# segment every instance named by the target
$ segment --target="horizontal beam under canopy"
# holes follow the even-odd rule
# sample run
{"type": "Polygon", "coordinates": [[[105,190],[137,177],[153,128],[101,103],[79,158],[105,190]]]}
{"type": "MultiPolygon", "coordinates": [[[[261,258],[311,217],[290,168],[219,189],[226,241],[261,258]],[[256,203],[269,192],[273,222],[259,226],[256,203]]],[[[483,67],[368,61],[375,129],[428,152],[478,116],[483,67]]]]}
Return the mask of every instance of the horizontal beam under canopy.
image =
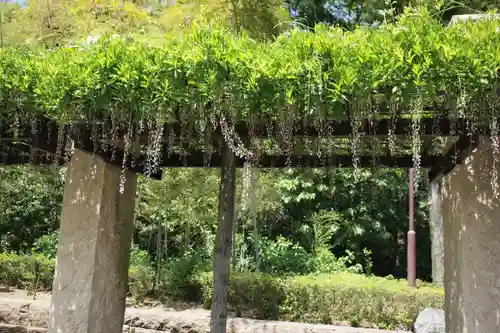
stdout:
{"type": "MultiPolygon", "coordinates": [[[[332,120],[316,123],[306,122],[296,123],[285,126],[275,123],[268,124],[258,123],[251,125],[244,122],[238,122],[231,126],[233,132],[237,134],[242,138],[254,137],[265,138],[282,138],[282,128],[290,129],[289,137],[348,137],[356,133],[361,136],[412,135],[413,120],[409,118],[403,118],[389,119],[385,118],[376,120],[361,119],[355,132],[349,120],[332,120]]],[[[468,120],[464,118],[451,119],[439,117],[422,117],[418,122],[420,127],[419,134],[429,136],[457,136],[469,134],[471,126],[468,120]]],[[[57,135],[59,128],[59,124],[46,120],[37,123],[35,130],[32,124],[23,124],[17,129],[3,123],[0,127],[0,136],[2,140],[13,139],[31,139],[35,133],[41,131],[38,135],[41,139],[51,135],[57,135]]],[[[177,138],[192,139],[200,139],[205,135],[199,130],[194,130],[194,124],[184,126],[180,123],[166,123],[163,127],[162,136],[164,140],[172,136],[177,138]]],[[[112,122],[90,123],[77,122],[66,125],[67,129],[79,136],[89,136],[93,133],[111,133],[113,126],[112,122]]],[[[485,135],[489,134],[489,124],[475,124],[474,133],[485,135]]],[[[221,127],[218,123],[216,128],[211,130],[211,137],[223,137],[221,127]]],[[[119,138],[123,138],[129,125],[117,128],[115,135],[119,138]]],[[[142,142],[146,142],[150,136],[148,128],[144,128],[140,136],[142,142]]],[[[207,132],[211,124],[206,124],[204,132],[207,132]]]]}
{"type": "MultiPolygon", "coordinates": [[[[96,132],[94,127],[82,124],[60,127],[55,122],[48,122],[38,126],[36,130],[25,128],[18,135],[26,140],[23,144],[29,149],[25,151],[14,153],[9,149],[3,151],[3,164],[22,164],[26,163],[41,164],[53,164],[56,155],[58,159],[57,163],[62,165],[65,161],[62,157],[67,138],[71,137],[74,141],[75,148],[98,155],[106,161],[119,167],[123,165],[129,170],[146,174],[153,178],[161,178],[161,168],[192,167],[221,167],[221,157],[219,153],[208,154],[195,149],[182,155],[178,153],[169,153],[164,141],[163,148],[159,150],[153,170],[146,156],[138,154],[132,158],[132,154],[128,154],[124,164],[123,160],[125,155],[124,149],[108,146],[107,150],[103,148],[102,128],[96,132]]],[[[414,168],[414,157],[410,154],[392,155],[378,152],[376,156],[366,155],[355,157],[346,153],[333,153],[321,156],[305,153],[288,156],[281,154],[262,154],[255,163],[255,167],[268,168],[301,167],[358,167],[362,168],[373,167],[414,168]]],[[[453,126],[455,129],[454,134],[467,132],[467,125],[464,119],[457,120],[455,127],[448,119],[422,118],[421,128],[424,133],[434,133],[437,123],[441,135],[451,134],[453,126]]],[[[403,130],[407,127],[411,127],[411,119],[397,119],[393,127],[390,119],[382,119],[378,123],[370,133],[381,135],[390,129],[395,129],[394,134],[408,133],[403,130]]],[[[431,169],[443,161],[443,157],[424,153],[420,158],[420,167],[431,169]]],[[[336,134],[349,134],[345,127],[338,125],[336,134]]],[[[236,162],[238,167],[242,167],[245,161],[239,157],[236,162]]],[[[123,136],[118,135],[114,141],[123,142],[123,136]]],[[[4,135],[1,142],[9,142],[8,137],[4,135]]],[[[343,126],[348,126],[347,122],[340,122],[343,126]]],[[[306,134],[299,130],[294,133],[306,134]]],[[[312,131],[312,136],[320,133],[312,131]]],[[[3,133],[12,133],[12,129],[3,133]]],[[[370,125],[366,121],[362,124],[370,125]]]]}
{"type": "MultiPolygon", "coordinates": [[[[276,155],[264,155],[252,166],[263,168],[307,167],[312,168],[330,167],[335,168],[352,168],[356,163],[359,168],[379,167],[402,168],[413,168],[413,156],[359,156],[357,162],[353,156],[341,155],[335,155],[319,157],[315,155],[292,156],[276,155]]],[[[201,168],[220,168],[222,163],[220,154],[206,155],[202,152],[195,152],[188,155],[173,154],[160,160],[156,168],[178,168],[182,167],[201,168]]],[[[0,156],[0,164],[7,165],[34,164],[45,165],[66,164],[64,158],[60,157],[56,163],[55,157],[50,154],[39,152],[32,154],[18,150],[17,152],[4,147],[0,156]]],[[[116,149],[110,149],[105,153],[96,154],[107,162],[121,167],[123,159],[123,151],[116,149]]],[[[140,156],[133,159],[129,158],[126,164],[127,169],[141,173],[146,173],[148,162],[144,156],[140,156]]],[[[420,167],[430,168],[437,163],[441,156],[425,155],[421,157],[420,167]]],[[[91,153],[91,148],[75,144],[75,148],[91,153]]],[[[244,166],[245,160],[237,157],[236,165],[240,168],[244,166]]],[[[161,178],[161,170],[152,173],[151,177],[155,179],[161,178]]]]}
{"type": "MultiPolygon", "coordinates": [[[[21,165],[25,164],[42,165],[63,165],[67,163],[71,156],[65,151],[66,147],[62,145],[54,150],[54,146],[41,143],[39,144],[18,142],[14,143],[3,142],[0,146],[0,165],[21,165]]],[[[123,164],[124,153],[122,149],[116,148],[103,151],[95,152],[94,147],[86,142],[74,142],[75,148],[98,156],[108,163],[116,166],[122,168],[124,165],[127,170],[138,173],[145,174],[154,179],[160,180],[162,177],[162,171],[158,169],[148,173],[142,164],[136,164],[130,156],[123,164]]]]}
{"type": "MultiPolygon", "coordinates": [[[[255,167],[264,168],[277,168],[296,167],[319,168],[325,167],[340,168],[352,168],[356,165],[361,168],[380,167],[403,168],[410,168],[414,167],[413,156],[406,155],[402,156],[359,156],[357,161],[353,156],[343,155],[320,156],[312,155],[293,156],[275,155],[262,155],[254,165],[255,167]]],[[[202,152],[198,152],[183,156],[175,154],[161,161],[160,166],[165,168],[188,167],[221,167],[221,155],[217,154],[207,156],[202,152]]],[[[421,157],[420,165],[424,168],[429,168],[437,162],[440,156],[425,155],[421,157]]],[[[245,161],[238,157],[236,163],[237,167],[243,167],[245,161]]]]}

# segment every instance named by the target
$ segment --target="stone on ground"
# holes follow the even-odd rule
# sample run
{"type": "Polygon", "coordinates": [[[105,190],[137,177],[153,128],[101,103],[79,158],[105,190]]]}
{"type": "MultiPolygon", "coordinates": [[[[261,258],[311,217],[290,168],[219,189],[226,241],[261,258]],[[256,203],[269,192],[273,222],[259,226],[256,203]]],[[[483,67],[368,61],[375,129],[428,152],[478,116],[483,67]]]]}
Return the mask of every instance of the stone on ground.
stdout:
{"type": "Polygon", "coordinates": [[[427,308],[420,312],[415,321],[412,328],[412,332],[417,333],[445,333],[445,318],[443,310],[430,308],[427,308]]]}

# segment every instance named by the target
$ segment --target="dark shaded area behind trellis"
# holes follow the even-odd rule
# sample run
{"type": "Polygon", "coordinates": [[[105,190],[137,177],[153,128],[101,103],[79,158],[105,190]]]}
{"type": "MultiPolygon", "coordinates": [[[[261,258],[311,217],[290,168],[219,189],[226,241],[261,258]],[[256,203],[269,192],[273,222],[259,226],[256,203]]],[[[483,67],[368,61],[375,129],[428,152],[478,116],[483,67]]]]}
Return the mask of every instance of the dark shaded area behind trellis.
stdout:
{"type": "MultiPolygon", "coordinates": [[[[344,150],[320,154],[310,151],[293,151],[287,154],[263,153],[259,156],[255,166],[265,168],[302,167],[353,167],[355,164],[360,167],[384,167],[413,168],[414,158],[411,147],[400,149],[397,154],[391,154],[387,145],[387,139],[391,134],[395,138],[407,137],[412,135],[412,120],[408,118],[398,118],[373,121],[363,120],[356,132],[360,141],[367,139],[386,145],[381,149],[374,149],[368,143],[368,150],[363,150],[354,155],[348,147],[354,131],[349,121],[326,121],[317,126],[301,123],[291,127],[290,138],[321,138],[334,141],[341,137],[344,150]]],[[[105,161],[122,167],[124,159],[124,138],[126,129],[117,127],[109,122],[90,124],[75,123],[61,127],[55,122],[45,120],[21,125],[17,127],[5,124],[0,127],[0,163],[5,165],[28,164],[65,164],[68,160],[68,138],[72,139],[76,148],[101,156],[105,161]],[[106,133],[114,133],[111,139],[106,133]]],[[[464,156],[466,151],[477,144],[477,134],[488,135],[490,129],[486,126],[475,126],[475,132],[471,132],[466,119],[422,118],[420,122],[420,137],[422,144],[420,159],[420,167],[430,169],[429,178],[433,179],[440,174],[447,174],[464,156]],[[442,139],[436,143],[436,138],[451,138],[445,147],[442,139]]],[[[164,124],[160,163],[156,166],[161,168],[180,167],[221,167],[220,147],[224,140],[220,126],[210,131],[208,140],[217,150],[208,153],[198,148],[189,148],[183,152],[173,149],[169,141],[177,142],[182,146],[185,141],[203,141],[203,136],[207,137],[207,132],[200,134],[189,129],[186,137],[186,129],[178,123],[164,124]]],[[[249,137],[266,139],[279,138],[278,125],[257,126],[250,130],[245,123],[235,123],[233,129],[246,144],[249,137]]],[[[133,155],[129,153],[124,164],[129,170],[140,173],[147,173],[151,178],[161,179],[161,170],[146,172],[148,161],[137,146],[133,155]]],[[[133,143],[143,145],[147,144],[149,135],[147,129],[133,135],[133,143]]],[[[244,160],[238,157],[237,166],[242,168],[244,160]]],[[[401,141],[396,141],[395,145],[401,145],[401,141]]]]}

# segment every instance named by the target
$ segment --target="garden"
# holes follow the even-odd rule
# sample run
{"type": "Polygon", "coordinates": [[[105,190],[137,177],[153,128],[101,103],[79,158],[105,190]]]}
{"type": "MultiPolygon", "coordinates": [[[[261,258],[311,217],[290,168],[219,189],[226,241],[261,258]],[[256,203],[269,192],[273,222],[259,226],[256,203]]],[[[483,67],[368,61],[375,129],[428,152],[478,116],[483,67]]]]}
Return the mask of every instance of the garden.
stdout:
{"type": "MultiPolygon", "coordinates": [[[[415,7],[407,4],[366,9],[357,22],[338,22],[327,15],[320,20],[294,1],[271,1],[257,8],[244,1],[180,3],[174,6],[128,2],[87,2],[82,0],[69,7],[63,0],[47,6],[33,0],[18,8],[2,6],[0,64],[0,118],[15,142],[27,132],[47,134],[34,120],[45,118],[60,125],[56,142],[71,141],[70,129],[86,123],[94,146],[120,138],[123,142],[122,160],[113,162],[125,171],[137,162],[131,151],[134,144],[143,144],[144,163],[137,190],[128,295],[138,305],[153,299],[166,303],[180,301],[210,307],[213,288],[212,267],[219,215],[219,171],[209,165],[218,148],[209,129],[217,130],[230,151],[244,163],[237,174],[228,306],[236,315],[244,317],[397,329],[410,327],[417,313],[425,307],[442,308],[444,291],[431,283],[431,250],[425,174],[420,162],[443,147],[438,128],[433,135],[422,135],[420,124],[425,118],[467,119],[466,134],[474,134],[479,125],[489,123],[492,139],[497,140],[498,97],[497,88],[500,63],[498,24],[493,20],[446,27],[444,1],[415,7]],[[417,287],[409,288],[406,282],[406,236],[408,222],[409,170],[376,166],[379,155],[410,155],[416,177],[417,287]],[[260,155],[284,157],[287,162],[299,153],[318,157],[346,153],[352,160],[352,169],[304,165],[258,166],[260,155]],[[392,130],[383,138],[358,132],[365,120],[409,118],[407,135],[396,137],[392,130]],[[160,180],[149,179],[162,165],[163,152],[186,160],[191,152],[200,152],[204,168],[164,168],[160,180]],[[347,119],[353,132],[339,140],[328,140],[328,122],[347,119]],[[303,133],[298,140],[293,133],[300,124],[314,124],[315,137],[303,133]],[[234,127],[243,123],[248,130],[247,137],[239,137],[234,127]],[[359,161],[368,154],[374,161],[370,168],[359,161]],[[270,135],[255,132],[263,123],[270,135]],[[110,128],[96,128],[105,122],[110,128]],[[315,21],[308,25],[299,19],[315,21]]],[[[48,167],[12,166],[0,168],[0,285],[28,290],[51,291],[66,170],[62,162],[48,167]]],[[[66,163],[71,154],[71,145],[57,145],[57,152],[66,163]]]]}
{"type": "MultiPolygon", "coordinates": [[[[408,172],[404,170],[379,170],[375,178],[370,170],[364,170],[358,183],[353,181],[353,170],[346,169],[328,173],[321,170],[306,171],[294,170],[283,171],[261,170],[255,190],[255,202],[239,213],[229,292],[229,307],[238,317],[385,328],[392,329],[409,328],[418,312],[425,307],[443,307],[443,289],[430,283],[430,247],[425,188],[420,189],[416,219],[419,233],[418,270],[420,279],[416,288],[409,288],[405,279],[406,261],[406,246],[403,236],[407,227],[408,172]],[[255,212],[258,230],[253,229],[252,217],[255,212]],[[335,201],[336,210],[317,209],[330,206],[335,201]],[[373,200],[377,192],[387,200],[373,200]],[[360,203],[352,209],[353,200],[360,203]]],[[[181,302],[210,308],[212,292],[212,251],[216,220],[218,174],[210,170],[181,169],[166,171],[162,182],[140,177],[137,207],[136,228],[129,272],[129,299],[138,306],[156,299],[164,303],[181,302]]],[[[57,230],[64,178],[64,168],[37,168],[23,166],[1,168],[1,222],[0,284],[33,292],[36,288],[39,292],[51,290],[58,236],[57,230]],[[19,221],[23,221],[23,228],[15,228],[19,221]]],[[[240,171],[238,190],[239,203],[244,199],[243,171],[240,171]]]]}

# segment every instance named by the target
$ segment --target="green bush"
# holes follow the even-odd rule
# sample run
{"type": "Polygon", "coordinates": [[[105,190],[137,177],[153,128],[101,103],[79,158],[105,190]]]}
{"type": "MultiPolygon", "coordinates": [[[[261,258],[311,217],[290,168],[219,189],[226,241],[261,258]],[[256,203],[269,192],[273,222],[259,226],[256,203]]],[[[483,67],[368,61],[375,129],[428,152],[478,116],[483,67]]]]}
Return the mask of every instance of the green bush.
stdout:
{"type": "Polygon", "coordinates": [[[288,274],[306,274],[311,273],[314,269],[314,260],[313,255],[307,252],[302,246],[293,243],[285,238],[281,236],[276,240],[272,240],[262,236],[261,243],[261,247],[260,270],[266,273],[279,275],[288,274]]]}
{"type": "Polygon", "coordinates": [[[36,283],[38,290],[50,290],[52,286],[52,282],[55,269],[55,261],[43,255],[21,255],[6,253],[0,253],[0,284],[16,288],[33,289],[36,283]]]}
{"type": "Polygon", "coordinates": [[[201,288],[196,278],[200,271],[205,269],[206,260],[195,252],[188,252],[181,258],[169,258],[163,266],[162,271],[160,284],[158,288],[159,296],[161,296],[171,300],[176,300],[199,301],[201,297],[201,288]]]}
{"type": "Polygon", "coordinates": [[[342,257],[338,258],[327,248],[323,246],[316,249],[313,262],[314,266],[314,273],[321,273],[325,274],[330,273],[334,273],[346,271],[347,267],[348,257],[342,257]]]}
{"type": "MultiPolygon", "coordinates": [[[[50,258],[43,254],[29,255],[21,255],[10,253],[0,253],[0,285],[8,286],[15,288],[28,289],[32,290],[37,282],[37,290],[50,291],[52,287],[52,283],[55,270],[55,260],[50,258]]],[[[131,257],[131,265],[129,269],[129,294],[137,301],[142,301],[147,296],[151,294],[153,288],[154,272],[151,268],[151,264],[148,257],[147,252],[133,249],[131,257]]]]}
{"type": "Polygon", "coordinates": [[[362,276],[358,274],[341,273],[333,275],[311,276],[298,277],[288,280],[284,290],[286,294],[285,301],[282,306],[282,320],[298,320],[307,322],[334,323],[340,321],[349,321],[352,325],[373,326],[390,329],[399,328],[410,328],[413,320],[423,307],[442,307],[444,295],[442,289],[427,286],[414,289],[408,288],[406,281],[396,280],[391,281],[382,278],[362,276]]]}
{"type": "MultiPolygon", "coordinates": [[[[442,289],[431,286],[424,286],[414,289],[409,289],[404,281],[372,277],[349,273],[341,273],[325,275],[294,277],[283,279],[256,273],[232,273],[229,288],[229,307],[239,315],[249,316],[259,319],[268,319],[330,324],[346,321],[355,326],[376,327],[391,329],[398,328],[410,328],[413,320],[420,310],[426,307],[442,308],[444,295],[442,289]]],[[[212,287],[212,275],[207,273],[202,275],[199,280],[202,287],[204,307],[209,308],[211,303],[212,287]]]]}
{"type": "Polygon", "coordinates": [[[128,286],[129,288],[129,295],[133,298],[135,302],[139,303],[143,302],[145,298],[151,294],[154,286],[154,273],[148,253],[139,249],[134,247],[131,251],[128,286]]]}
{"type": "Polygon", "coordinates": [[[54,231],[54,232],[44,235],[37,239],[34,243],[34,250],[38,253],[42,254],[52,259],[56,258],[58,242],[59,240],[59,230],[54,231]]]}
{"type": "MultiPolygon", "coordinates": [[[[231,273],[228,300],[228,304],[231,310],[236,312],[236,316],[241,316],[259,319],[279,319],[280,306],[284,301],[285,294],[282,288],[280,279],[261,273],[231,273]]],[[[213,286],[213,276],[211,272],[200,275],[199,282],[202,287],[202,296],[203,304],[206,309],[210,309],[212,300],[213,286]]]]}

